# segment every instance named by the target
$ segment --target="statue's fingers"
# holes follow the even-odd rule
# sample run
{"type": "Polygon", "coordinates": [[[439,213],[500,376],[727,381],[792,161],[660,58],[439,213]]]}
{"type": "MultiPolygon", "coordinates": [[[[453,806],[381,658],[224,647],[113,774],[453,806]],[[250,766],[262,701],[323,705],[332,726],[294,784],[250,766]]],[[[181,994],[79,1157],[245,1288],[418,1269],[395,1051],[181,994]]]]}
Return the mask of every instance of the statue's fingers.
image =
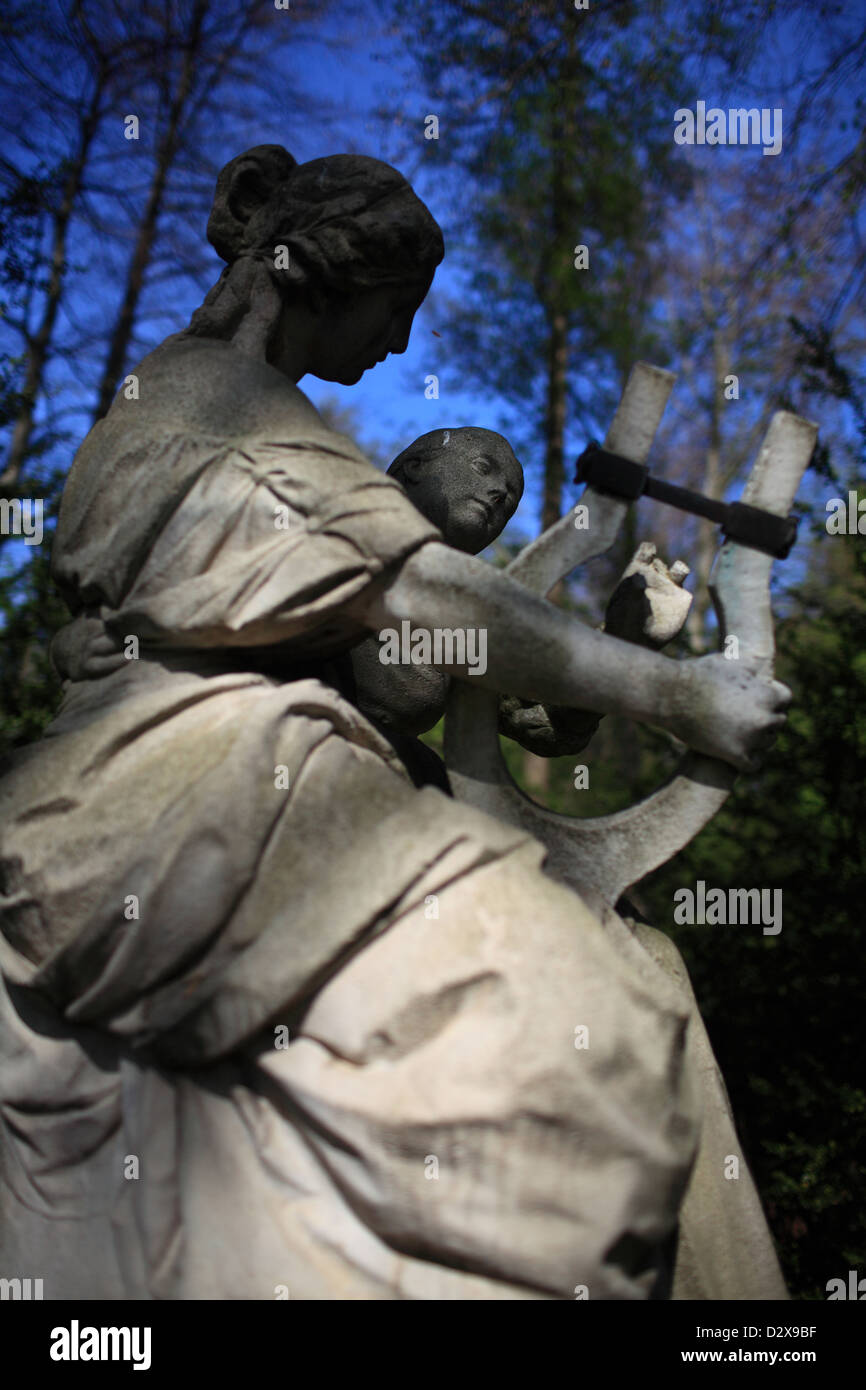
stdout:
{"type": "Polygon", "coordinates": [[[792,691],[787,686],[780,682],[774,680],[771,684],[771,688],[773,697],[773,707],[779,709],[786,709],[790,704],[793,698],[792,691]]]}
{"type": "Polygon", "coordinates": [[[678,586],[682,585],[684,580],[690,572],[689,566],[683,560],[677,560],[670,568],[669,573],[669,577],[674,584],[678,586]]]}

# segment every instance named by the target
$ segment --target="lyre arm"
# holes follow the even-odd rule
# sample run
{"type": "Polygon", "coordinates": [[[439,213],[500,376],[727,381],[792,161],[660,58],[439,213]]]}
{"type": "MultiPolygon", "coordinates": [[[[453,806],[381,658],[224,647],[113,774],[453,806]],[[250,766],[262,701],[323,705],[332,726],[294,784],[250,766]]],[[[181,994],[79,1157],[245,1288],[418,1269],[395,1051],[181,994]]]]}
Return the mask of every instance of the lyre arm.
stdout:
{"type": "Polygon", "coordinates": [[[486,635],[486,672],[475,676],[464,666],[442,663],[444,668],[476,685],[556,705],[587,708],[649,722],[666,724],[682,703],[680,664],[590,628],[530,591],[499,569],[438,543],[429,543],[409,557],[392,583],[363,608],[363,621],[374,631],[397,627],[405,620],[415,629],[482,629],[486,635]]]}

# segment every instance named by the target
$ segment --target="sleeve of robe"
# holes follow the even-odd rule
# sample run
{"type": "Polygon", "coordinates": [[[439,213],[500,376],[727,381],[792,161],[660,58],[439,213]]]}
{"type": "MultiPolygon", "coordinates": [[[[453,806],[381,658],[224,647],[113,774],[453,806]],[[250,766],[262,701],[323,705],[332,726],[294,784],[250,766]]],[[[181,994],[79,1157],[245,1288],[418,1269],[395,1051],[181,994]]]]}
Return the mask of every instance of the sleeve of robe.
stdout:
{"type": "MultiPolygon", "coordinates": [[[[584,1284],[592,1297],[642,1298],[653,1286],[694,1150],[694,1122],[682,1062],[685,1019],[661,986],[655,995],[618,956],[583,903],[541,876],[542,847],[525,834],[401,777],[371,724],[320,680],[272,681],[249,669],[206,676],[159,658],[162,652],[279,646],[301,659],[354,641],[345,605],[437,532],[349,444],[324,429],[233,441],[128,430],[115,448],[107,425],[79,456],[64,498],[54,569],[80,621],[141,639],[144,655],[104,678],[73,680],[59,718],[0,785],[0,960],[10,996],[49,1006],[70,1064],[44,1063],[37,1033],[22,1026],[3,1086],[4,1127],[19,1203],[45,1218],[45,1260],[58,1219],[74,1225],[84,1197],[124,1245],[122,1285],[128,1297],[268,1297],[283,1282],[299,1297],[569,1297],[584,1284]],[[118,1047],[116,1061],[90,1061],[88,1037],[118,1047]],[[292,1045],[280,1052],[264,1040],[275,1024],[288,1028],[292,1045]],[[142,1182],[122,1178],[127,1154],[141,1155],[142,1182]],[[576,1025],[590,1029],[591,1049],[575,1050],[576,1025]],[[430,1154],[443,1165],[438,1184],[425,1177],[430,1154]],[[278,766],[287,767],[288,789],[274,784],[278,766]]],[[[22,1249],[42,1250],[22,1224],[22,1249]]]]}
{"type": "Polygon", "coordinates": [[[442,536],[413,506],[397,483],[375,470],[343,435],[310,426],[288,439],[245,439],[237,443],[171,434],[143,450],[133,447],[112,460],[107,484],[99,468],[73,470],[73,488],[65,495],[52,570],[74,609],[85,605],[120,635],[134,634],[147,646],[182,648],[252,647],[288,643],[302,657],[341,647],[363,634],[345,615],[346,604],[387,576],[419,545],[442,536]]]}
{"type": "Polygon", "coordinates": [[[71,653],[81,668],[45,741],[30,748],[2,789],[9,812],[0,842],[0,951],[7,977],[48,997],[72,1020],[107,1028],[137,1043],[180,1029],[166,1053],[198,1059],[224,1053],[262,1024],[272,1011],[302,995],[410,889],[431,857],[461,843],[466,865],[488,852],[451,827],[428,849],[423,818],[412,823],[403,804],[415,795],[390,746],[347,699],[319,679],[271,679],[256,668],[260,650],[280,651],[291,668],[344,650],[364,632],[346,613],[347,602],[386,577],[415,547],[439,536],[394,481],[381,474],[342,435],[307,424],[280,437],[231,441],[124,429],[122,449],[97,427],[80,452],[66,489],[53,567],[84,634],[71,653]],[[117,668],[105,678],[88,679],[90,629],[113,636],[117,668]],[[139,659],[125,660],[122,649],[131,635],[140,640],[139,659]],[[232,648],[242,660],[220,671],[221,654],[232,648]],[[201,654],[215,658],[214,672],[196,663],[201,654]]]}

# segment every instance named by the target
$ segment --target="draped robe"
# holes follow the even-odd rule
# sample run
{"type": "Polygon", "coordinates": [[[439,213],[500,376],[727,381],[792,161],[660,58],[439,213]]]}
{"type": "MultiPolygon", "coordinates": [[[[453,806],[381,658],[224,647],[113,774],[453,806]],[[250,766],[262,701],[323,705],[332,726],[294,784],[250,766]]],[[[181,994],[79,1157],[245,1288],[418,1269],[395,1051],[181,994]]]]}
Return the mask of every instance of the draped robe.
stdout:
{"type": "Polygon", "coordinates": [[[65,679],[62,706],[42,741],[21,751],[0,782],[0,1274],[43,1277],[45,1298],[642,1298],[669,1293],[679,1208],[698,1152],[701,1101],[687,1047],[692,1006],[666,973],[616,948],[582,899],[546,878],[539,843],[430,789],[416,790],[391,746],[349,701],[343,681],[346,653],[366,632],[350,614],[420,546],[440,537],[399,488],[323,422],[296,385],[223,343],[176,337],[139,365],[139,400],[118,399],[79,449],[65,490],[51,564],[74,617],[56,641],[55,660],[65,679]]]}

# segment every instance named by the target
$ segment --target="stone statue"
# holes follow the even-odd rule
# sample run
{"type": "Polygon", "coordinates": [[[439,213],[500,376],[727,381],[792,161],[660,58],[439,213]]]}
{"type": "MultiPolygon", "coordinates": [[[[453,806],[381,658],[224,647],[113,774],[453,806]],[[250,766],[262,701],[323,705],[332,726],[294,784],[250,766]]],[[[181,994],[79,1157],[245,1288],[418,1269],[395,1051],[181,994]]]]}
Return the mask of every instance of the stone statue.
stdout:
{"type": "MultiPolygon", "coordinates": [[[[516,510],[524,488],[523,470],[507,440],[495,431],[470,426],[430,431],[413,442],[392,463],[387,473],[399,481],[416,508],[438,527],[445,543],[469,554],[479,554],[497,538],[516,510]]],[[[445,713],[451,680],[442,669],[431,665],[385,663],[381,638],[367,638],[352,649],[351,656],[355,704],[391,739],[416,784],[449,788],[442,760],[415,736],[431,730],[445,713]]],[[[680,560],[669,570],[651,543],[641,544],[607,605],[603,631],[658,650],[679,634],[690,607],[691,595],[681,587],[689,568],[680,560]]],[[[500,700],[499,731],[538,755],[550,757],[581,752],[597,729],[601,717],[587,711],[547,706],[507,695],[500,700]]]]}
{"type": "MultiPolygon", "coordinates": [[[[639,1299],[670,1294],[680,1207],[701,1140],[701,1093],[687,1045],[691,1014],[667,972],[619,947],[581,896],[543,871],[544,849],[535,836],[411,780],[391,743],[350,700],[352,647],[386,627],[485,629],[485,674],[443,660],[448,675],[533,703],[620,713],[664,726],[696,750],[747,769],[782,721],[788,691],[715,656],[682,663],[582,626],[504,573],[444,543],[440,531],[344,437],[328,429],[296,383],[307,373],[350,385],[390,352],[401,352],[444,250],[438,225],[399,172],[373,159],[343,155],[299,165],[279,146],[262,146],[236,158],[220,173],[208,236],[228,265],[188,326],[139,363],[139,400],[119,396],[79,449],[66,484],[51,564],[73,617],[52,651],[65,683],[61,708],[42,741],[21,751],[0,781],[0,1274],[43,1277],[45,1298],[639,1299]]],[[[744,1275],[745,1297],[778,1295],[779,1271],[768,1268],[759,1289],[744,1275]]]]}
{"type": "MultiPolygon", "coordinates": [[[[516,510],[524,489],[523,470],[506,439],[496,432],[475,427],[437,429],[419,437],[393,461],[387,473],[399,482],[416,508],[438,528],[445,543],[468,554],[478,554],[497,538],[516,510]]],[[[449,790],[442,760],[416,737],[432,728],[444,714],[451,680],[445,671],[431,664],[384,663],[382,657],[387,655],[379,637],[370,637],[353,648],[350,656],[355,686],[354,703],[393,742],[416,785],[436,785],[449,790]]]]}
{"type": "MultiPolygon", "coordinates": [[[[725,1086],[693,996],[685,964],[670,939],[646,923],[625,896],[617,903],[594,903],[606,930],[622,956],[630,953],[649,981],[659,969],[665,972],[689,1018],[688,1041],[694,1077],[699,1078],[702,1117],[701,1146],[680,1211],[672,1296],[678,1298],[783,1297],[784,1289],[754,1183],[743,1161],[725,1086]]],[[[493,541],[515,509],[523,488],[523,472],[508,443],[494,432],[467,427],[429,432],[404,450],[387,471],[400,481],[416,508],[437,525],[445,542],[468,553],[478,553],[493,541]]],[[[437,785],[451,795],[447,772],[439,756],[414,736],[432,727],[445,713],[452,679],[435,666],[382,664],[382,634],[356,645],[351,654],[357,704],[394,744],[416,785],[437,785]]],[[[688,613],[692,596],[681,587],[689,569],[681,560],[667,568],[650,542],[640,545],[607,605],[602,630],[658,651],[679,633],[688,613]]],[[[581,710],[551,707],[507,695],[499,700],[498,729],[542,757],[581,752],[598,727],[601,717],[581,710]]],[[[579,862],[564,880],[586,893],[585,874],[579,862]]],[[[543,841],[548,813],[540,812],[539,834],[543,841]]]]}

